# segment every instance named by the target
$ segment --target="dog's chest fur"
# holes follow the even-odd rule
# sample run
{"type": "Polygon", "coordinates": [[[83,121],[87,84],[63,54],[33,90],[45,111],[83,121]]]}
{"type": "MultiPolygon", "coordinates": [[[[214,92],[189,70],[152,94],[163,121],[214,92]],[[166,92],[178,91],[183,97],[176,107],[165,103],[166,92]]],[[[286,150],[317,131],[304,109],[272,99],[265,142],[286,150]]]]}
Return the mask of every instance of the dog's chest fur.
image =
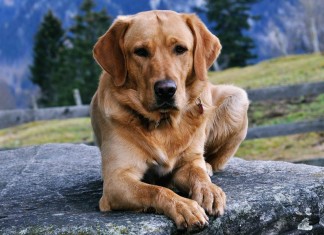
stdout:
{"type": "Polygon", "coordinates": [[[153,152],[162,153],[162,157],[167,157],[167,161],[166,164],[160,164],[163,163],[163,158],[159,164],[157,160],[153,160],[153,164],[149,164],[148,168],[144,175],[142,180],[145,182],[166,186],[170,183],[171,176],[174,169],[177,168],[182,158],[186,155],[195,154],[199,153],[203,154],[204,149],[197,149],[198,146],[204,146],[204,144],[196,143],[196,141],[205,142],[205,133],[201,130],[205,130],[205,123],[206,117],[201,115],[196,116],[196,113],[187,113],[180,121],[177,125],[162,125],[147,133],[147,144],[155,147],[155,151],[153,152]]]}
{"type": "Polygon", "coordinates": [[[164,174],[172,170],[176,166],[180,159],[186,154],[191,154],[191,150],[195,154],[203,154],[206,136],[204,131],[206,126],[207,114],[202,114],[195,108],[182,114],[178,122],[168,123],[170,122],[162,123],[157,127],[151,130],[148,130],[144,128],[141,128],[142,134],[145,140],[145,144],[149,145],[150,147],[156,150],[153,152],[162,153],[167,159],[167,164],[164,166],[161,164],[154,165],[154,169],[160,174],[164,174]]]}

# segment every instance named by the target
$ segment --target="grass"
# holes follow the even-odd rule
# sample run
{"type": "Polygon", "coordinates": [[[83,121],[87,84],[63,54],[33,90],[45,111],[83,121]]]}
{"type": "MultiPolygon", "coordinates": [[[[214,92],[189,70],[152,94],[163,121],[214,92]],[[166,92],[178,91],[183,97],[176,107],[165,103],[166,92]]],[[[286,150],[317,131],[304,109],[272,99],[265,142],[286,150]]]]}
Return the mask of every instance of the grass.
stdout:
{"type": "Polygon", "coordinates": [[[50,143],[68,142],[71,143],[89,142],[93,139],[92,135],[92,131],[89,118],[79,118],[75,119],[56,120],[46,121],[41,121],[33,122],[13,127],[0,130],[0,148],[12,148],[39,144],[50,143]]]}
{"type": "Polygon", "coordinates": [[[324,56],[319,54],[310,54],[308,55],[300,55],[283,57],[269,60],[255,65],[242,68],[234,68],[219,72],[213,72],[209,73],[209,77],[212,82],[218,84],[222,83],[225,84],[234,84],[247,89],[261,88],[265,87],[274,86],[289,85],[310,82],[324,81],[324,56]]]}
{"type": "MultiPolygon", "coordinates": [[[[279,85],[287,85],[310,82],[324,81],[324,56],[318,55],[299,55],[269,60],[262,63],[244,68],[236,68],[230,69],[220,72],[210,72],[209,75],[211,81],[218,84],[233,84],[245,88],[258,88],[279,85]]],[[[0,148],[11,148],[23,146],[57,142],[68,142],[72,143],[89,142],[93,142],[93,137],[89,118],[79,118],[75,119],[43,121],[24,124],[19,126],[0,130],[0,148]]],[[[312,158],[323,157],[324,147],[324,133],[308,133],[296,135],[244,141],[236,155],[246,159],[277,160],[281,160],[292,161],[312,158]]],[[[252,103],[249,112],[249,126],[262,125],[269,125],[283,123],[288,123],[305,120],[310,120],[324,117],[324,94],[314,97],[302,97],[298,99],[272,102],[268,101],[264,102],[252,103]]]]}
{"type": "MultiPolygon", "coordinates": [[[[240,147],[236,155],[237,156],[250,160],[260,159],[265,160],[278,160],[293,161],[324,157],[324,132],[319,132],[317,133],[309,133],[287,136],[250,140],[244,141],[240,147]]],[[[271,125],[318,119],[324,117],[324,93],[316,97],[302,97],[296,100],[271,102],[260,102],[251,104],[248,115],[249,117],[249,126],[271,125]]]]}
{"type": "Polygon", "coordinates": [[[322,118],[324,117],[324,93],[315,97],[302,97],[298,99],[281,101],[269,101],[253,103],[250,105],[249,112],[249,126],[271,125],[311,120],[322,118]]]}
{"type": "Polygon", "coordinates": [[[324,146],[324,133],[305,133],[305,134],[268,138],[263,139],[247,140],[242,143],[236,155],[245,159],[252,160],[273,160],[296,161],[317,158],[323,158],[324,146]]]}

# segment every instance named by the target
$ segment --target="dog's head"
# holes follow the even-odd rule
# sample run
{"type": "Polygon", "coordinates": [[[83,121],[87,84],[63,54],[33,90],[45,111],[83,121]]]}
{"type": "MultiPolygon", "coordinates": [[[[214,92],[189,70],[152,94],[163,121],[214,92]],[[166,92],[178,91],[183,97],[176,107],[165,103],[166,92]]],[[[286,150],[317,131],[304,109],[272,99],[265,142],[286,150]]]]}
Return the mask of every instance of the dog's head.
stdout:
{"type": "Polygon", "coordinates": [[[104,35],[99,39],[94,48],[94,57],[99,64],[111,77],[115,86],[126,89],[132,89],[136,91],[139,101],[148,112],[177,112],[177,110],[181,110],[199,95],[194,92],[189,93],[188,90],[195,86],[196,82],[205,83],[207,79],[207,70],[219,54],[221,49],[221,46],[217,37],[210,33],[201,21],[194,14],[180,14],[170,11],[149,11],[130,16],[119,17],[104,35]]]}

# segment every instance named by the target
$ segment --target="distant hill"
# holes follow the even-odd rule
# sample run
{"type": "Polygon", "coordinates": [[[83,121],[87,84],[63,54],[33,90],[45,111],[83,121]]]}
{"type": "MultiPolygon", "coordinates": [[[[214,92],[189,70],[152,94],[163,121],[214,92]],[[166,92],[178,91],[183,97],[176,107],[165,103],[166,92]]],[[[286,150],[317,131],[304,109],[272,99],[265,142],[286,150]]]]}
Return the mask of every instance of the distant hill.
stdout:
{"type": "MultiPolygon", "coordinates": [[[[39,25],[44,14],[50,9],[62,20],[64,27],[71,25],[72,18],[77,12],[79,6],[82,0],[57,0],[53,1],[41,0],[35,0],[31,1],[27,0],[1,0],[0,6],[0,80],[8,85],[12,90],[15,96],[15,103],[17,107],[27,107],[30,102],[30,96],[36,92],[37,90],[28,78],[29,71],[29,67],[32,57],[33,39],[39,25]]],[[[175,1],[171,0],[139,0],[135,1],[131,0],[122,0],[116,1],[110,0],[96,0],[98,9],[106,8],[109,14],[114,17],[120,14],[133,14],[140,11],[155,9],[169,9],[184,12],[190,12],[196,7],[202,7],[204,0],[179,0],[175,1]]],[[[282,2],[281,0],[262,0],[252,8],[252,13],[264,17],[258,22],[251,22],[252,30],[248,32],[254,39],[262,30],[264,25],[269,17],[279,9],[282,2]]],[[[259,55],[259,47],[262,45],[257,45],[255,52],[259,55]]],[[[200,17],[208,24],[205,19],[204,14],[200,17]]],[[[259,59],[263,59],[263,57],[259,56],[259,59]]]]}

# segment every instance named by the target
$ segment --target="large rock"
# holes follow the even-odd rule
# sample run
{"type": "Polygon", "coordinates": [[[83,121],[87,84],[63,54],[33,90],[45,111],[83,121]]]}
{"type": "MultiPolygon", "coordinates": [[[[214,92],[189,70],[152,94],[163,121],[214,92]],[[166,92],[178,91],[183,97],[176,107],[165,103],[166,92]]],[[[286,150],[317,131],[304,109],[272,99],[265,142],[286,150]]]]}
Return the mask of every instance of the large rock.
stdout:
{"type": "MultiPolygon", "coordinates": [[[[100,156],[97,148],[84,145],[60,144],[45,145],[0,152],[0,234],[176,234],[177,231],[173,222],[165,216],[146,213],[122,212],[100,213],[97,205],[101,194],[102,186],[100,174],[100,156]]],[[[215,174],[212,178],[214,182],[223,188],[227,195],[227,209],[225,215],[219,218],[211,218],[209,227],[199,233],[204,234],[324,234],[324,168],[280,162],[262,161],[245,161],[234,157],[223,172],[215,174]]]]}

